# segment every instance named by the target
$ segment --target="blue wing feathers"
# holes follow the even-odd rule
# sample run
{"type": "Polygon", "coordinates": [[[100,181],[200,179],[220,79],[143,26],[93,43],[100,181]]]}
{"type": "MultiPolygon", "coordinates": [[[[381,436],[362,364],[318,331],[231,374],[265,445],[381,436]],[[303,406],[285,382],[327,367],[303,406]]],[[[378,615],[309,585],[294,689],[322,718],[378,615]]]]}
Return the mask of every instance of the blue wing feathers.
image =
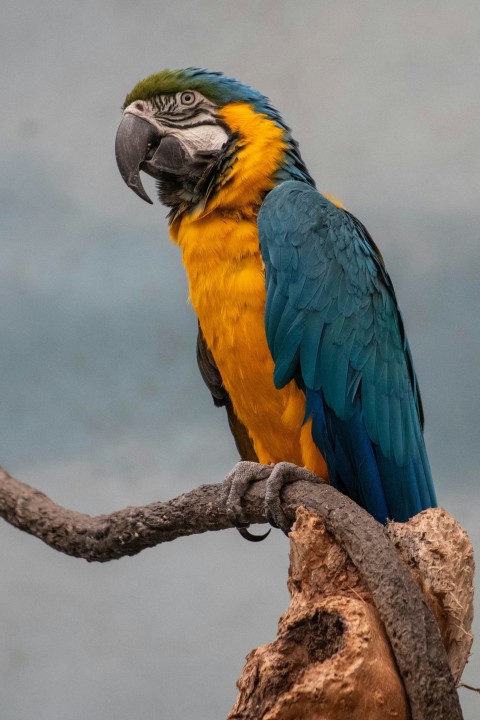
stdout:
{"type": "Polygon", "coordinates": [[[316,378],[316,374],[318,363],[318,356],[322,341],[322,335],[324,326],[324,322],[320,313],[309,313],[306,322],[305,330],[300,349],[300,363],[301,373],[306,386],[315,390],[320,389],[320,381],[316,378]]]}
{"type": "Polygon", "coordinates": [[[306,419],[311,417],[313,439],[326,459],[332,483],[360,503],[381,522],[389,518],[403,520],[436,503],[423,437],[423,412],[409,347],[391,281],[385,270],[382,257],[367,231],[357,219],[335,206],[313,188],[302,182],[286,181],[270,192],[260,210],[258,221],[261,249],[266,269],[267,298],[265,324],[268,343],[275,363],[274,385],[281,388],[293,379],[306,391],[306,419]]]}
{"type": "Polygon", "coordinates": [[[265,316],[266,332],[269,338],[275,337],[279,323],[280,322],[287,299],[278,286],[272,281],[271,286],[271,292],[269,292],[267,296],[265,316]]]}

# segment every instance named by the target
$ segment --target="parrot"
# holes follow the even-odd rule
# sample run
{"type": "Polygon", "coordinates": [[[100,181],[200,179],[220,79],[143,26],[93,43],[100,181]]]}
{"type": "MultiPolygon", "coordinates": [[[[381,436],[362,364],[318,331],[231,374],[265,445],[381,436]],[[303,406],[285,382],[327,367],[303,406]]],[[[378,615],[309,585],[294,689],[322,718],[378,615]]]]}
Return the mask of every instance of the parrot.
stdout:
{"type": "Polygon", "coordinates": [[[423,435],[424,417],[421,397],[400,309],[381,253],[364,225],[337,200],[318,191],[290,130],[266,96],[233,78],[197,67],[180,70],[165,69],[140,81],[126,97],[115,143],[116,160],[123,180],[141,199],[153,204],[141,181],[141,171],[155,178],[159,201],[168,208],[169,237],[179,246],[189,285],[190,300],[198,318],[197,361],[216,405],[226,407],[229,422],[241,459],[271,465],[288,462],[311,471],[356,502],[382,524],[390,520],[402,522],[437,503],[423,435]]]}

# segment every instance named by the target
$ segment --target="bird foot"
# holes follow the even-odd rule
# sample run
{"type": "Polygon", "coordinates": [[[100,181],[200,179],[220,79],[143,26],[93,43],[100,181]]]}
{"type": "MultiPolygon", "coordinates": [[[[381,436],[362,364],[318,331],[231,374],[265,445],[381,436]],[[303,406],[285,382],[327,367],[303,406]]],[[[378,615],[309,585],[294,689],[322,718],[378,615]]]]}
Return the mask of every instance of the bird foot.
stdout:
{"type": "Polygon", "coordinates": [[[268,478],[273,468],[268,466],[263,466],[258,463],[249,461],[239,461],[226,478],[224,482],[226,498],[226,510],[227,516],[232,524],[236,527],[241,535],[246,539],[253,542],[257,542],[261,541],[267,537],[271,530],[270,528],[265,534],[259,535],[254,535],[248,530],[249,524],[243,516],[242,499],[247,491],[250,484],[268,478]]]}
{"type": "MultiPolygon", "coordinates": [[[[243,516],[242,499],[251,483],[266,479],[265,504],[265,516],[271,526],[281,529],[287,536],[291,528],[292,522],[287,516],[282,508],[281,493],[285,485],[302,479],[310,481],[317,476],[305,468],[286,462],[280,462],[271,466],[263,466],[255,462],[241,461],[235,467],[225,480],[226,496],[226,511],[229,519],[243,537],[251,541],[259,541],[265,538],[270,531],[263,535],[257,536],[248,531],[248,523],[243,516]]],[[[319,477],[318,482],[323,482],[319,477]]]]}
{"type": "MultiPolygon", "coordinates": [[[[274,467],[267,481],[265,497],[265,514],[268,521],[272,526],[281,529],[287,536],[290,531],[292,522],[285,513],[282,506],[281,495],[284,486],[298,480],[306,480],[310,482],[316,477],[311,471],[306,468],[287,462],[279,462],[274,467]]],[[[318,478],[319,482],[323,481],[318,478]]]]}

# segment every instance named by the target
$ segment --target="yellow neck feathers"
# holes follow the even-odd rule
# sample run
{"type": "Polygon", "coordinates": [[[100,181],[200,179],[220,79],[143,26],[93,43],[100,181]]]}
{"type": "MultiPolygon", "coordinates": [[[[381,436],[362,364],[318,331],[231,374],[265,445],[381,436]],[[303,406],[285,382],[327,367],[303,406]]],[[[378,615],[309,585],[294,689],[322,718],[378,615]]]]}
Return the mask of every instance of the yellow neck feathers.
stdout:
{"type": "Polygon", "coordinates": [[[207,276],[211,269],[211,263],[227,263],[229,258],[233,261],[246,256],[257,255],[260,269],[261,262],[256,222],[258,209],[266,193],[273,188],[275,173],[283,161],[287,147],[282,129],[264,114],[256,113],[250,105],[243,103],[234,103],[224,107],[219,113],[220,117],[238,137],[236,161],[228,172],[222,189],[207,203],[206,207],[186,214],[171,224],[170,231],[171,239],[182,248],[185,267],[191,281],[191,274],[200,271],[199,262],[207,276]]]}
{"type": "Polygon", "coordinates": [[[202,207],[173,222],[171,228],[172,239],[177,242],[178,227],[185,222],[197,221],[201,217],[216,211],[233,212],[237,211],[245,215],[252,210],[257,211],[266,193],[274,187],[274,176],[284,158],[287,147],[285,142],[283,130],[264,114],[257,113],[248,103],[232,103],[219,110],[219,116],[232,132],[238,135],[236,160],[225,176],[223,186],[207,203],[206,208],[202,207]]]}
{"type": "Polygon", "coordinates": [[[212,202],[210,207],[237,207],[244,208],[249,205],[261,203],[266,192],[274,187],[273,177],[284,158],[287,147],[284,138],[283,130],[265,115],[257,113],[247,104],[229,104],[218,113],[231,130],[239,135],[237,159],[231,170],[225,186],[212,202]]]}

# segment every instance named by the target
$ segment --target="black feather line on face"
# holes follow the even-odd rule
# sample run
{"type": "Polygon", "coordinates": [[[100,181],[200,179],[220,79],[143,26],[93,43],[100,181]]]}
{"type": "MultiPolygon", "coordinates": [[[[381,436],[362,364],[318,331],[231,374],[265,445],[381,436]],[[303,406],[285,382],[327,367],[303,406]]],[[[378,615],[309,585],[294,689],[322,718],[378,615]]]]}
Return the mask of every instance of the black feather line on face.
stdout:
{"type": "Polygon", "coordinates": [[[227,173],[234,163],[236,159],[238,135],[231,134],[228,140],[219,151],[213,153],[209,151],[198,151],[182,170],[182,174],[162,173],[156,184],[160,202],[171,209],[169,216],[170,222],[200,205],[205,206],[210,198],[227,182],[227,173]]]}

